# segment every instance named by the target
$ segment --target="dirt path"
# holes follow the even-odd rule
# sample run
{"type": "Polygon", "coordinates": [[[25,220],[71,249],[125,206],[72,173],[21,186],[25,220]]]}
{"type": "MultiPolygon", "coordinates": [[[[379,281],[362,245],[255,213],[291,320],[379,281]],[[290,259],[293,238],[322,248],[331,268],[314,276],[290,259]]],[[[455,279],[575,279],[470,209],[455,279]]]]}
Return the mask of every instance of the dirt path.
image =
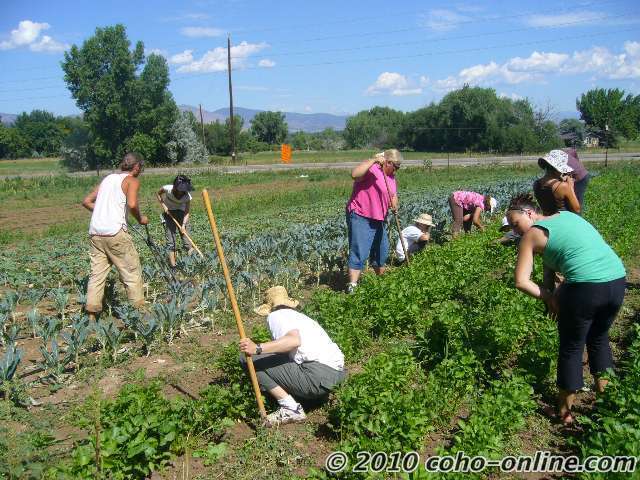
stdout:
{"type": "MultiPolygon", "coordinates": [[[[318,162],[316,163],[303,163],[281,164],[249,165],[223,166],[186,166],[149,168],[145,169],[145,175],[166,175],[181,172],[188,172],[192,174],[205,173],[245,173],[269,171],[279,171],[325,169],[351,169],[359,162],[318,162]]],[[[439,158],[431,159],[432,167],[461,166],[530,164],[537,163],[538,156],[513,155],[509,156],[479,157],[473,156],[462,158],[439,158]]],[[[640,152],[628,152],[624,153],[610,153],[607,157],[609,162],[640,160],[640,152]]],[[[14,178],[29,178],[50,176],[53,174],[33,173],[28,173],[21,175],[1,175],[0,180],[14,178]]],[[[584,163],[605,161],[605,154],[582,154],[581,159],[584,163]]],[[[411,166],[423,166],[426,159],[405,159],[402,165],[411,166]]],[[[97,176],[97,171],[86,171],[67,174],[75,177],[84,177],[97,176]]],[[[103,170],[101,175],[112,172],[103,170]]]]}

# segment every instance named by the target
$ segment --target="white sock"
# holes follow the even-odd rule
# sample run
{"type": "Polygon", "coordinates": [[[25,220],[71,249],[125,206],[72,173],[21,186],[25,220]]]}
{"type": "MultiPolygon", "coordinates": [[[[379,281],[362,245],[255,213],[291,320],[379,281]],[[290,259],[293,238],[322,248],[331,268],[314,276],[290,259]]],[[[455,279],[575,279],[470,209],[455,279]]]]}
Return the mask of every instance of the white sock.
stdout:
{"type": "Polygon", "coordinates": [[[297,409],[299,405],[291,395],[287,395],[286,397],[277,400],[279,405],[282,407],[287,408],[291,410],[297,410],[297,409]]]}

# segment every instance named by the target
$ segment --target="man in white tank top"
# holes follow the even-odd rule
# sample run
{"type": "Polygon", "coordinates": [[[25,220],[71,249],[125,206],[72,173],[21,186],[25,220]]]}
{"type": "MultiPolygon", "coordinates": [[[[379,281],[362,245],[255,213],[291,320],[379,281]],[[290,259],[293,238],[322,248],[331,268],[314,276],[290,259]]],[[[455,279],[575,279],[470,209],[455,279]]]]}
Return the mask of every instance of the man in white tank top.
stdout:
{"type": "Polygon", "coordinates": [[[89,229],[91,270],[87,291],[86,311],[93,320],[101,312],[106,280],[113,264],[117,269],[121,280],[125,286],[129,300],[134,307],[140,307],[144,302],[142,271],[137,251],[127,230],[127,210],[142,225],[146,225],[148,221],[147,217],[140,214],[138,203],[138,193],[140,185],[138,177],[143,171],[143,158],[136,153],[127,153],[120,164],[121,173],[109,174],[83,201],[83,206],[92,212],[89,229]]]}

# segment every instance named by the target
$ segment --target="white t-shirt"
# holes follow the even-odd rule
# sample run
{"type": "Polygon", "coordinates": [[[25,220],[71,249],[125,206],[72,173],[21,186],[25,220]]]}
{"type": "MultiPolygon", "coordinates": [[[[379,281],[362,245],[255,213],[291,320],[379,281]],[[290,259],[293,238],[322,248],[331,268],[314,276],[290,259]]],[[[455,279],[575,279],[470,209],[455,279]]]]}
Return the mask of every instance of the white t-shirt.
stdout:
{"type": "MultiPolygon", "coordinates": [[[[413,253],[419,250],[420,246],[418,242],[420,238],[424,233],[419,228],[414,225],[406,227],[402,231],[402,237],[404,238],[404,242],[408,252],[413,253]]],[[[400,239],[399,238],[396,247],[396,253],[398,260],[403,261],[405,258],[404,253],[400,239]]]]}
{"type": "Polygon", "coordinates": [[[191,194],[187,191],[180,199],[176,198],[173,194],[173,184],[169,184],[162,187],[164,191],[161,195],[163,201],[169,210],[179,210],[186,211],[186,207],[188,202],[192,200],[191,194]]]}
{"type": "Polygon", "coordinates": [[[272,312],[268,315],[267,320],[273,339],[277,340],[293,330],[298,330],[300,335],[300,345],[295,352],[291,352],[290,356],[295,363],[300,364],[304,362],[317,361],[334,369],[341,371],[344,367],[344,357],[338,346],[332,341],[324,330],[316,321],[293,309],[286,308],[272,312]]]}

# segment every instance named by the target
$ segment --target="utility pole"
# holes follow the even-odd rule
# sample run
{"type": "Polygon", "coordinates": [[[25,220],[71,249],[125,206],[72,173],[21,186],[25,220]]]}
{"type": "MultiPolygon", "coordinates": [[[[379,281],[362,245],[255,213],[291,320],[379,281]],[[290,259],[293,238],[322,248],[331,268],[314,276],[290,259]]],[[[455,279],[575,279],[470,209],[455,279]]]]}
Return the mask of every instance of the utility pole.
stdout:
{"type": "Polygon", "coordinates": [[[205,133],[203,121],[203,116],[201,104],[199,104],[199,111],[201,124],[202,136],[202,141],[204,146],[206,147],[205,133]]]}
{"type": "Polygon", "coordinates": [[[608,158],[609,138],[609,129],[608,120],[605,126],[605,137],[606,141],[605,160],[605,167],[608,167],[608,158]]]}
{"type": "Polygon", "coordinates": [[[229,96],[230,105],[229,114],[230,125],[231,147],[231,160],[234,165],[236,161],[236,154],[235,131],[234,117],[233,110],[233,93],[232,89],[231,68],[231,51],[230,34],[228,37],[228,74],[229,96]]]}

